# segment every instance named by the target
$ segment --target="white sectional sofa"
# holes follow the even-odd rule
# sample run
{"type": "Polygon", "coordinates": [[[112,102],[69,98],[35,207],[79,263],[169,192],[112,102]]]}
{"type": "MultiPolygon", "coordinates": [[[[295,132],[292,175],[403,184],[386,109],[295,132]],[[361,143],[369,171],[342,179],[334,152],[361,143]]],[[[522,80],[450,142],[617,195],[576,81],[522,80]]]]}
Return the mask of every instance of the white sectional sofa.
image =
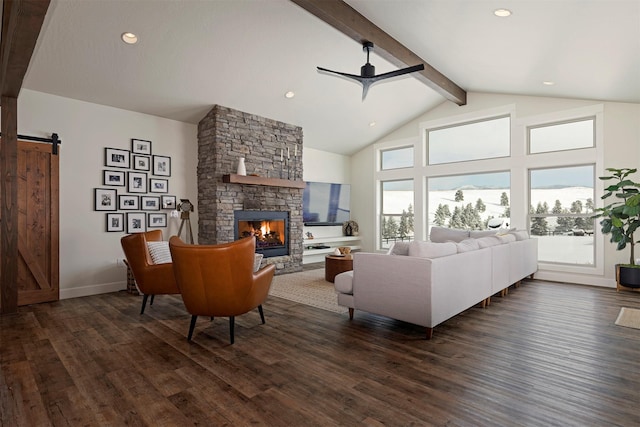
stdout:
{"type": "Polygon", "coordinates": [[[342,273],[335,277],[335,287],[338,294],[338,304],[349,308],[349,317],[353,318],[354,310],[360,310],[393,318],[426,327],[427,339],[431,338],[434,327],[442,322],[479,303],[483,305],[495,294],[537,272],[537,240],[530,238],[526,231],[505,230],[471,231],[432,227],[429,242],[420,241],[397,243],[385,254],[361,252],[354,254],[353,271],[342,273]]]}

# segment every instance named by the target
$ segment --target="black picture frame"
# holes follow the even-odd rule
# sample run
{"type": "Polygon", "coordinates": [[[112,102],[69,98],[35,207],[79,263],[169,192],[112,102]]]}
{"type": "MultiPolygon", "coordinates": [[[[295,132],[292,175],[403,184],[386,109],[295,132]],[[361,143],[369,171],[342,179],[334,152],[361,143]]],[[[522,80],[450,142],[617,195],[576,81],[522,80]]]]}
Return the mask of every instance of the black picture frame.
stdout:
{"type": "Polygon", "coordinates": [[[149,213],[148,216],[147,228],[155,228],[166,227],[167,225],[167,214],[165,213],[149,213]]]}
{"type": "Polygon", "coordinates": [[[106,232],[124,232],[124,213],[106,213],[106,232]]]}
{"type": "Polygon", "coordinates": [[[146,214],[143,212],[131,212],[127,214],[127,233],[131,234],[134,233],[146,232],[146,214]]]}
{"type": "Polygon", "coordinates": [[[117,210],[116,205],[117,200],[116,198],[117,194],[116,189],[102,188],[94,188],[94,211],[113,211],[117,210]]]}
{"type": "Polygon", "coordinates": [[[127,150],[105,147],[105,154],[104,165],[107,167],[125,168],[126,169],[130,168],[130,152],[127,150]]]}
{"type": "Polygon", "coordinates": [[[126,173],[127,172],[123,171],[103,170],[103,185],[108,186],[122,187],[126,186],[126,173]]]}
{"type": "Polygon", "coordinates": [[[159,211],[160,209],[160,197],[156,196],[141,196],[141,210],[149,211],[150,210],[155,211],[159,211]]]}
{"type": "Polygon", "coordinates": [[[161,201],[162,209],[176,210],[176,196],[168,195],[164,195],[162,196],[161,197],[161,201]]]}
{"type": "Polygon", "coordinates": [[[147,173],[141,172],[134,172],[130,171],[128,174],[128,181],[127,192],[132,193],[147,193],[147,173]]]}
{"type": "Polygon", "coordinates": [[[141,155],[134,154],[133,156],[132,154],[132,165],[134,170],[149,171],[150,171],[151,167],[151,159],[149,156],[141,155]]]}
{"type": "Polygon", "coordinates": [[[160,179],[153,178],[149,179],[149,192],[154,193],[168,193],[168,180],[166,179],[160,179]]]}
{"type": "Polygon", "coordinates": [[[152,174],[158,176],[171,176],[171,157],[166,156],[153,155],[153,169],[152,174]]]}
{"type": "Polygon", "coordinates": [[[139,196],[135,195],[119,195],[119,201],[118,206],[120,210],[139,210],[140,206],[139,201],[139,196]]]}
{"type": "Polygon", "coordinates": [[[132,150],[131,148],[132,153],[141,154],[150,156],[152,153],[152,142],[147,140],[135,139],[132,138],[131,140],[132,146],[132,150]]]}

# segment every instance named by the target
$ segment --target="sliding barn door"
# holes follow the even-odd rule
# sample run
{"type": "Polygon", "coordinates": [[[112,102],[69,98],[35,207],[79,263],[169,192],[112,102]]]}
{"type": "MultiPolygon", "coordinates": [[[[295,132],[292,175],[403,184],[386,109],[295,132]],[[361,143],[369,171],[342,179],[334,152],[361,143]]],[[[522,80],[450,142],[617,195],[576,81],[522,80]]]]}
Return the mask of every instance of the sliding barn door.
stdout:
{"type": "Polygon", "coordinates": [[[18,167],[17,171],[18,193],[18,306],[59,300],[59,181],[59,155],[52,155],[52,146],[48,144],[18,141],[18,167]]]}

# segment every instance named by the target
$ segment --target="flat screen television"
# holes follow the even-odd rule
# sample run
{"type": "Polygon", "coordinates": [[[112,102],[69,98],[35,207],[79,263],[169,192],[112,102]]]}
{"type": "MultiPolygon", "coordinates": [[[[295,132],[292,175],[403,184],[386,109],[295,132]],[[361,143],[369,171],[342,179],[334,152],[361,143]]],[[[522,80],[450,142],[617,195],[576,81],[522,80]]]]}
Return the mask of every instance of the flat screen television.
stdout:
{"type": "Polygon", "coordinates": [[[346,221],[350,220],[350,184],[345,184],[314,182],[307,182],[303,194],[303,219],[304,225],[310,226],[323,225],[341,225],[346,221]]]}

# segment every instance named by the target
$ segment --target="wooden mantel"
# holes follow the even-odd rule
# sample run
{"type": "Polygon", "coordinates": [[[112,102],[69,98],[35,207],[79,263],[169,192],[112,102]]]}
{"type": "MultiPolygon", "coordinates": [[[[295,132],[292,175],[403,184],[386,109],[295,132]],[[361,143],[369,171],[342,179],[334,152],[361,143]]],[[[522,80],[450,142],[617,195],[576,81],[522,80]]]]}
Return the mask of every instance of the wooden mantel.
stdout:
{"type": "Polygon", "coordinates": [[[303,189],[306,185],[304,181],[291,180],[275,178],[268,178],[257,176],[230,174],[226,174],[222,176],[222,181],[225,183],[233,183],[249,185],[256,185],[280,187],[295,188],[303,189]]]}

